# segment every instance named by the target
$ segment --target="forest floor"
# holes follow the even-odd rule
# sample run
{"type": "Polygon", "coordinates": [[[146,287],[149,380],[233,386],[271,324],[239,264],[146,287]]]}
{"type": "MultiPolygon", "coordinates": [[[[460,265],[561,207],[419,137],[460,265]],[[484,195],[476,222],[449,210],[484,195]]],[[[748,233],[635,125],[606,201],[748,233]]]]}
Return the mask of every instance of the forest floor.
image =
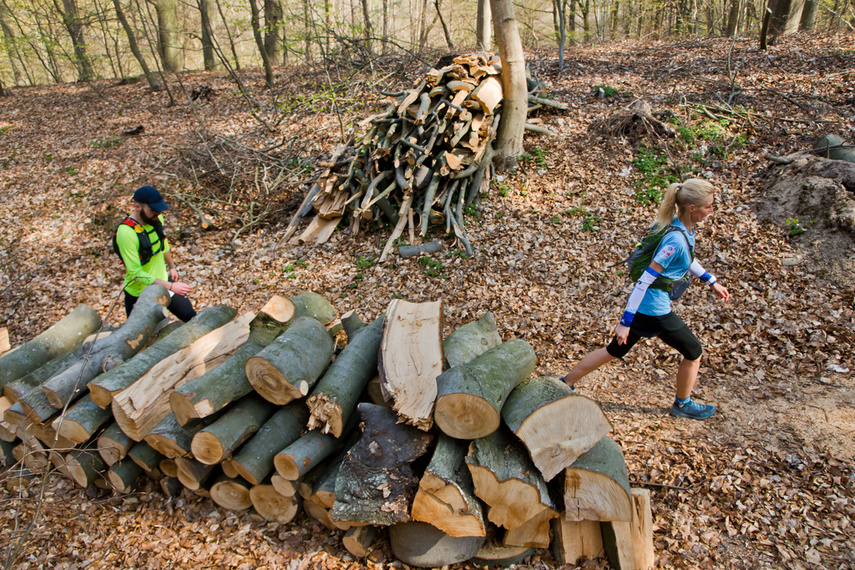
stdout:
{"type": "MultiPolygon", "coordinates": [[[[656,212],[649,183],[657,175],[702,176],[721,188],[714,213],[699,227],[697,257],[730,290],[731,300],[721,303],[697,283],[674,308],[703,342],[705,352],[695,397],[718,407],[716,416],[703,423],[669,417],[677,359],[673,351],[653,340],[580,382],[579,391],[601,403],[627,459],[631,484],[651,489],[659,568],[855,568],[855,328],[852,209],[855,177],[831,183],[805,174],[807,167],[770,161],[766,155],[806,159],[816,139],[829,132],[855,142],[855,36],[788,37],[764,53],[751,38],[568,46],[563,70],[554,52],[527,54],[538,77],[570,111],[544,110],[539,115],[557,137],[527,134],[525,159],[516,172],[499,176],[466,223],[475,254],[469,259],[444,235],[445,252],[431,255],[431,265],[395,255],[377,263],[388,229],[336,233],[324,246],[276,246],[318,162],[328,159],[345,129],[386,106],[378,91],[406,88],[428,68],[416,62],[380,61],[374,71],[338,68],[309,72],[298,66],[277,70],[275,89],[266,90],[259,69],[239,71],[240,79],[260,106],[254,118],[232,79],[224,72],[183,73],[182,87],[201,95],[192,104],[172,79],[173,106],[166,91],[151,93],[144,82],[121,86],[109,81],[13,89],[0,103],[0,327],[8,327],[14,347],[47,328],[82,302],[116,325],[125,319],[117,300],[123,271],[109,247],[111,229],[131,207],[130,195],[141,184],[157,185],[171,204],[166,229],[197,309],[227,303],[242,312],[259,309],[271,295],[313,290],[329,299],[341,314],[353,308],[366,321],[379,315],[393,298],[444,302],[445,333],[492,310],[503,339],[522,338],[535,347],[538,373],[564,373],[585,354],[607,342],[629,292],[626,276],[610,265],[626,256],[656,212]],[[636,99],[645,99],[656,113],[669,113],[679,134],[668,140],[610,132],[596,126],[621,113],[636,99]],[[269,194],[247,166],[232,162],[281,143],[294,166],[281,189],[269,194]],[[190,203],[203,206],[216,229],[202,231],[190,203]],[[258,223],[246,226],[250,201],[258,223]],[[122,136],[139,125],[142,134],[122,136]]],[[[384,535],[369,561],[357,561],[341,547],[340,536],[301,514],[292,524],[269,523],[254,514],[229,512],[189,492],[168,500],[151,481],[130,497],[86,492],[57,476],[40,503],[33,487],[0,495],[0,551],[7,553],[35,517],[14,568],[397,568],[384,535]]],[[[519,568],[555,568],[551,554],[543,549],[519,568]]],[[[591,560],[585,567],[605,567],[605,560],[591,560]]]]}

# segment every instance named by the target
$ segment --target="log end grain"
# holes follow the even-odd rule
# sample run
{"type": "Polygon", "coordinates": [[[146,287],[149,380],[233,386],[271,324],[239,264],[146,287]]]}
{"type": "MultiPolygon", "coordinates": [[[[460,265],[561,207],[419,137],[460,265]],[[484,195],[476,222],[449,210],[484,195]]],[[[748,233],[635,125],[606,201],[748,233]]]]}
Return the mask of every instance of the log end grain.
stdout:
{"type": "Polygon", "coordinates": [[[496,431],[500,424],[500,415],[489,401],[477,395],[464,393],[455,393],[441,396],[437,399],[434,414],[434,420],[441,431],[453,438],[471,440],[482,438],[496,431]]]}
{"type": "Polygon", "coordinates": [[[300,500],[299,496],[286,497],[277,492],[272,485],[256,485],[251,488],[250,493],[250,498],[253,506],[258,513],[266,520],[285,524],[289,523],[295,518],[299,511],[300,507],[300,500]]]}
{"type": "Polygon", "coordinates": [[[299,467],[296,463],[294,457],[290,455],[282,453],[278,453],[274,458],[274,465],[278,474],[285,479],[291,481],[296,481],[300,475],[300,471],[299,467]]]}
{"type": "Polygon", "coordinates": [[[300,380],[296,385],[292,385],[279,370],[263,357],[253,356],[248,359],[245,366],[247,378],[255,391],[267,400],[278,405],[284,405],[296,399],[304,397],[308,392],[309,387],[307,382],[300,380]]]}
{"type": "Polygon", "coordinates": [[[194,434],[191,444],[191,452],[198,461],[207,465],[214,465],[221,462],[224,458],[225,454],[225,450],[219,439],[213,434],[207,431],[201,431],[194,434]]]}
{"type": "Polygon", "coordinates": [[[216,482],[210,489],[212,500],[225,509],[235,511],[242,511],[251,507],[252,503],[250,497],[250,486],[243,481],[230,479],[216,482]]]}

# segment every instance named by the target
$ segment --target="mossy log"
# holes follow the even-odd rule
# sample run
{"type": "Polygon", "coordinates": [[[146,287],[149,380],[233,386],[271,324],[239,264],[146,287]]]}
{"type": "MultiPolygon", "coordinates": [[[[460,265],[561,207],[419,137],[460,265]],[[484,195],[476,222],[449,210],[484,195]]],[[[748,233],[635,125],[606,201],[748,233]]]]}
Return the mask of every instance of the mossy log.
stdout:
{"type": "Polygon", "coordinates": [[[191,443],[191,452],[196,459],[205,464],[214,465],[230,457],[235,450],[255,433],[273,414],[276,410],[276,406],[256,394],[248,394],[229,408],[214,422],[198,431],[194,436],[191,443]]]}
{"type": "Polygon", "coordinates": [[[142,476],[144,471],[138,464],[129,458],[125,458],[109,467],[106,473],[106,478],[114,490],[122,494],[128,494],[133,492],[136,488],[139,480],[142,476]]]}
{"type": "Polygon", "coordinates": [[[83,448],[75,449],[64,456],[64,461],[60,471],[65,473],[76,483],[81,487],[85,488],[94,483],[98,479],[103,479],[104,475],[103,473],[107,468],[106,464],[98,453],[95,445],[83,448]]]}
{"type": "Polygon", "coordinates": [[[437,379],[438,394],[434,416],[438,428],[451,437],[469,440],[485,437],[498,429],[501,418],[500,412],[510,392],[533,372],[536,359],[535,352],[527,342],[519,339],[512,339],[480,355],[467,363],[459,365],[444,372],[437,379]]]}
{"type": "Polygon", "coordinates": [[[564,502],[567,519],[573,521],[591,520],[600,521],[619,521],[630,522],[632,518],[632,504],[627,469],[623,453],[618,444],[608,437],[603,437],[595,446],[581,456],[569,467],[565,469],[564,492],[564,502]]]}
{"type": "Polygon", "coordinates": [[[598,404],[589,398],[574,394],[564,382],[553,376],[543,376],[525,380],[512,391],[502,409],[502,417],[508,426],[526,446],[534,463],[547,481],[569,466],[583,453],[592,447],[613,428],[598,404]]]}
{"type": "Polygon", "coordinates": [[[299,317],[282,334],[245,363],[245,373],[249,382],[258,394],[274,404],[283,405],[307,395],[311,387],[315,385],[330,362],[335,346],[333,341],[324,325],[311,317],[299,317]]]}
{"type": "Polygon", "coordinates": [[[502,341],[498,333],[495,317],[491,312],[487,312],[483,317],[475,321],[464,324],[452,333],[442,341],[442,349],[448,367],[452,368],[468,362],[487,351],[500,345],[502,341]]]}
{"type": "Polygon", "coordinates": [[[124,458],[128,452],[136,443],[127,436],[121,429],[117,423],[113,422],[100,435],[97,440],[97,448],[99,453],[105,461],[105,463],[109,466],[124,458]]]}
{"type": "Polygon", "coordinates": [[[99,429],[113,419],[111,410],[99,407],[88,394],[75,402],[64,414],[57,417],[51,424],[54,429],[60,436],[76,444],[81,444],[90,440],[99,429]]]}
{"type": "Polygon", "coordinates": [[[306,423],[309,414],[303,401],[295,401],[277,410],[241,448],[234,455],[229,462],[239,475],[255,486],[262,483],[274,470],[274,458],[276,454],[297,439],[306,423]]]}
{"type": "Polygon", "coordinates": [[[164,458],[163,454],[153,448],[147,442],[138,442],[127,452],[127,457],[136,464],[148,475],[153,476],[157,476],[162,474],[159,467],[160,463],[164,458]]]}

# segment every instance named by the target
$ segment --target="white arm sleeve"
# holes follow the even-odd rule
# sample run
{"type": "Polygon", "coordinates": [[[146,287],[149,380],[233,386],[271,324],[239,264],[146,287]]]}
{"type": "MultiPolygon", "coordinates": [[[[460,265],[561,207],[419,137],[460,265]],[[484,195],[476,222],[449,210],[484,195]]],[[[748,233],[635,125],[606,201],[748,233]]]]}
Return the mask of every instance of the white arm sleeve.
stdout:
{"type": "Polygon", "coordinates": [[[659,273],[648,267],[636,283],[629,297],[626,308],[620,322],[624,326],[630,326],[635,314],[643,299],[650,285],[652,285],[658,276],[659,273]]]}
{"type": "Polygon", "coordinates": [[[717,280],[713,275],[709,273],[695,260],[692,263],[689,269],[692,275],[702,280],[706,283],[710,285],[714,284],[717,280]]]}

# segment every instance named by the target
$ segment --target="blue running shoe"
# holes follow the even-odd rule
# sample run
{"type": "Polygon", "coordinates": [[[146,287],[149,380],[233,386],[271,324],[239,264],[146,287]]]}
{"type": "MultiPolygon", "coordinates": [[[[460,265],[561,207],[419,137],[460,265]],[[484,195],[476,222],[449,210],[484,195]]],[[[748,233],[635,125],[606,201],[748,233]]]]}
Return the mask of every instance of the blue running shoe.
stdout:
{"type": "Polygon", "coordinates": [[[696,402],[690,399],[689,401],[681,406],[675,401],[670,410],[671,416],[686,418],[701,420],[708,419],[716,413],[715,407],[711,405],[707,405],[696,402]]]}

